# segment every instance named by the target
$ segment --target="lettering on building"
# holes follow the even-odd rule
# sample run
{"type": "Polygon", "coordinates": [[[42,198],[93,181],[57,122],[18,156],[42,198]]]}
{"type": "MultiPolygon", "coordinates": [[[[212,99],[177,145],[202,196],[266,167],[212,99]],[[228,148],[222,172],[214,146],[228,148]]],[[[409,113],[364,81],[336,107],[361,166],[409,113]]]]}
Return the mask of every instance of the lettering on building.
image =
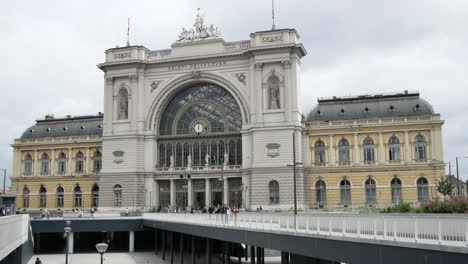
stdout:
{"type": "Polygon", "coordinates": [[[223,61],[219,62],[213,62],[201,63],[193,64],[181,65],[167,67],[169,71],[190,70],[206,68],[209,68],[222,67],[226,65],[226,61],[223,61]]]}
{"type": "Polygon", "coordinates": [[[114,59],[120,59],[127,58],[131,57],[131,52],[123,52],[121,53],[114,53],[113,56],[114,54],[114,59]]]}
{"type": "Polygon", "coordinates": [[[283,41],[283,36],[281,35],[276,35],[272,36],[268,36],[262,37],[262,42],[270,42],[283,41]]]}

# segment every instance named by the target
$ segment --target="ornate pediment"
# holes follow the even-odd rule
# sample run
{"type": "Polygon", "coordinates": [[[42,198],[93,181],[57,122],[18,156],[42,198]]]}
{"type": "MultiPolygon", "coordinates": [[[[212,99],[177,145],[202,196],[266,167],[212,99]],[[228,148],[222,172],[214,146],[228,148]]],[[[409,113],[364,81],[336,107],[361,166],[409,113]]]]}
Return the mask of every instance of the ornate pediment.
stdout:
{"type": "Polygon", "coordinates": [[[218,27],[214,27],[213,23],[209,27],[204,25],[204,17],[199,14],[199,8],[197,13],[195,22],[193,26],[194,28],[189,29],[183,28],[181,33],[175,43],[190,42],[204,40],[216,39],[220,39],[223,37],[219,31],[218,27]]]}

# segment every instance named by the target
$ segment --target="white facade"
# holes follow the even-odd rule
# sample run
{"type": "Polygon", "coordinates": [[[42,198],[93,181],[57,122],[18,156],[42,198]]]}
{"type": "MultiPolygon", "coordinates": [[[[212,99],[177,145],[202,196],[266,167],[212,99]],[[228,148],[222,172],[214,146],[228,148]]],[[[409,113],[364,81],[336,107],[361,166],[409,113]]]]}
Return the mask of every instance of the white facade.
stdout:
{"type": "MultiPolygon", "coordinates": [[[[219,35],[219,31],[197,26],[194,31],[184,31],[170,49],[152,51],[142,46],[130,46],[106,50],[106,62],[97,66],[105,72],[104,103],[103,166],[100,181],[100,206],[104,208],[116,206],[116,194],[113,188],[118,184],[122,188],[122,207],[147,208],[160,205],[199,207],[219,202],[219,189],[213,191],[221,182],[222,203],[249,208],[290,208],[293,203],[293,177],[292,168],[286,166],[293,163],[292,136],[296,135],[296,160],[302,160],[302,130],[301,126],[302,112],[299,102],[300,92],[300,59],[306,53],[294,28],[251,33],[249,41],[225,42],[219,35]],[[200,84],[218,87],[234,98],[241,115],[241,127],[231,136],[241,140],[242,160],[231,165],[232,160],[224,162],[228,156],[219,155],[205,163],[200,153],[194,154],[193,143],[202,138],[208,142],[214,138],[227,137],[227,133],[196,133],[197,129],[202,131],[210,129],[209,121],[200,118],[189,125],[189,132],[182,135],[161,135],[161,118],[173,98],[186,89],[200,84]],[[184,161],[178,161],[175,152],[163,151],[165,158],[160,157],[162,142],[172,142],[190,142],[189,152],[183,151],[184,161]],[[270,202],[270,184],[273,180],[279,182],[279,201],[270,202]],[[192,176],[186,180],[180,180],[180,174],[192,176]],[[189,197],[181,205],[181,195],[189,197]],[[191,165],[192,155],[199,159],[191,165]]],[[[298,171],[298,207],[305,206],[306,191],[303,183],[302,171],[298,171]]],[[[229,155],[226,144],[225,153],[229,155]]]]}

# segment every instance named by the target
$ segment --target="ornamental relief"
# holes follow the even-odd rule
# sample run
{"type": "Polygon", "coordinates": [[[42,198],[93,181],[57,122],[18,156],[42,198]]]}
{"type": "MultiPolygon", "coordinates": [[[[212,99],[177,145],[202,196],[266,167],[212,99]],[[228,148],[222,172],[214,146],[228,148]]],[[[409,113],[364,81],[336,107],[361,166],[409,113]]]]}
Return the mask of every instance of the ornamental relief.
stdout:
{"type": "Polygon", "coordinates": [[[237,81],[241,83],[245,86],[246,86],[247,80],[246,72],[238,72],[240,73],[236,73],[232,75],[237,79],[237,81]]]}

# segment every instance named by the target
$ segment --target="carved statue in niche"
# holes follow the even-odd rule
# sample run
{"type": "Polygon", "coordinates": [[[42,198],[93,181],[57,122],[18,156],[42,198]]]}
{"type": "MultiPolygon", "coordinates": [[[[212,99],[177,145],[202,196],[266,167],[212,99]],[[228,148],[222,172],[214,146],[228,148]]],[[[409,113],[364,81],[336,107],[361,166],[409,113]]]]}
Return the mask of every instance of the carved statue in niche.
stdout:
{"type": "Polygon", "coordinates": [[[118,101],[118,118],[119,120],[124,119],[128,119],[128,92],[125,88],[121,88],[119,92],[118,101]]]}
{"type": "Polygon", "coordinates": [[[187,158],[187,167],[189,167],[189,169],[192,165],[192,156],[189,154],[187,158]]]}
{"type": "Polygon", "coordinates": [[[227,166],[227,165],[229,161],[229,155],[226,151],[224,154],[224,160],[223,165],[226,166],[227,166]]]}
{"type": "Polygon", "coordinates": [[[174,157],[172,154],[170,157],[170,167],[173,168],[174,166],[174,157]]]}
{"type": "Polygon", "coordinates": [[[205,157],[205,166],[209,166],[210,157],[209,154],[206,154],[205,157]]]}
{"type": "Polygon", "coordinates": [[[274,75],[273,75],[268,79],[268,83],[269,99],[269,109],[279,109],[280,107],[280,81],[278,77],[274,75]]]}

